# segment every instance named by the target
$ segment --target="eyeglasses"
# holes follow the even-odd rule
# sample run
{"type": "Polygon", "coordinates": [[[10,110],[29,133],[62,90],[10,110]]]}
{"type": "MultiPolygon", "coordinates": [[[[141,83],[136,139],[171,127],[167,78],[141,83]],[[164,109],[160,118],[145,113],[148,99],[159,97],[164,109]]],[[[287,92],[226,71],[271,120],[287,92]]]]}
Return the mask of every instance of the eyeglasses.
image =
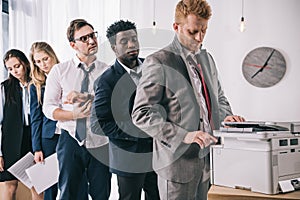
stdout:
{"type": "Polygon", "coordinates": [[[89,38],[94,39],[96,39],[98,36],[98,32],[96,31],[94,32],[93,32],[89,34],[82,36],[78,38],[75,38],[74,41],[80,41],[84,43],[88,43],[89,39],[89,38]]]}

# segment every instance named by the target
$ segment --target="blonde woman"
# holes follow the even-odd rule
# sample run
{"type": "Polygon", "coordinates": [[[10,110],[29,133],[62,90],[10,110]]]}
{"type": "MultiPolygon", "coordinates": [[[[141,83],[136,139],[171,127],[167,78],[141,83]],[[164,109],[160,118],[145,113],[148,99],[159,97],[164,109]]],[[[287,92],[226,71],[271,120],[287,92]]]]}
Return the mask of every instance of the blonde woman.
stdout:
{"type": "MultiPolygon", "coordinates": [[[[32,142],[32,146],[34,154],[34,159],[36,163],[43,162],[45,158],[51,155],[56,152],[56,146],[58,142],[60,131],[56,126],[56,121],[49,119],[44,115],[42,111],[42,107],[44,96],[45,87],[47,75],[55,64],[59,63],[59,60],[55,53],[53,49],[48,43],[44,42],[36,42],[32,44],[30,51],[31,73],[32,81],[30,87],[30,104],[31,122],[32,142]]],[[[44,191],[44,200],[56,200],[58,190],[57,183],[44,191]]],[[[84,175],[83,183],[78,191],[77,200],[88,200],[87,187],[84,181],[86,178],[84,175]]]]}
{"type": "MultiPolygon", "coordinates": [[[[47,75],[55,64],[60,63],[53,49],[48,43],[44,42],[36,42],[31,45],[30,53],[31,71],[32,83],[30,86],[30,110],[32,142],[32,147],[34,154],[34,159],[36,163],[44,162],[44,159],[55,152],[56,145],[58,141],[59,135],[59,131],[56,127],[56,121],[53,121],[45,117],[42,111],[42,105],[46,79],[47,75]]],[[[57,186],[56,184],[46,190],[44,194],[44,200],[55,200],[57,195],[57,186]]]]}

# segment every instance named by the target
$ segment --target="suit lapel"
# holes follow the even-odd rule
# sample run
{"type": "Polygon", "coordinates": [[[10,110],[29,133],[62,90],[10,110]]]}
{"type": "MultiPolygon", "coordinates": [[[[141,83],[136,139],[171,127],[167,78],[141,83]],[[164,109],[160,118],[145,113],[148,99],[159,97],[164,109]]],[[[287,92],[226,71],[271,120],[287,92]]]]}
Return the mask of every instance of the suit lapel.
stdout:
{"type": "Polygon", "coordinates": [[[116,74],[121,75],[121,76],[126,73],[126,71],[117,60],[116,60],[113,66],[115,71],[116,71],[116,74]]]}
{"type": "Polygon", "coordinates": [[[118,87],[121,87],[122,89],[122,94],[127,95],[131,95],[129,101],[129,108],[130,112],[132,111],[134,100],[136,93],[136,86],[134,82],[129,74],[117,60],[116,61],[114,65],[114,66],[116,73],[118,76],[117,80],[122,84],[118,84],[117,82],[118,87]]]}

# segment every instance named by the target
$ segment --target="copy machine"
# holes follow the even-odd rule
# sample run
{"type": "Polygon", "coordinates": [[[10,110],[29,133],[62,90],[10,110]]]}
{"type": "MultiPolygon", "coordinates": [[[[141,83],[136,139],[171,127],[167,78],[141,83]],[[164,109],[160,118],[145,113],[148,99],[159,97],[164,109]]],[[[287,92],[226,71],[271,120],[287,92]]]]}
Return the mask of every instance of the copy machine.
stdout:
{"type": "Polygon", "coordinates": [[[223,124],[226,128],[223,127],[213,133],[217,137],[221,137],[221,144],[211,146],[211,180],[212,184],[217,185],[245,189],[266,194],[274,194],[294,191],[300,188],[300,122],[293,123],[265,122],[228,122],[223,124]]]}

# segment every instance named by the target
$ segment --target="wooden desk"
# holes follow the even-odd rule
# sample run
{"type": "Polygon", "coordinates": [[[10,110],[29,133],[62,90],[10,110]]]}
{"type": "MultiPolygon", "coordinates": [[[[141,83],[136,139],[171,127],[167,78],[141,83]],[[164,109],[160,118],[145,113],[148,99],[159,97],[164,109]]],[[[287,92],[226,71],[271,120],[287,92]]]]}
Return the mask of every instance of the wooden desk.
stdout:
{"type": "Polygon", "coordinates": [[[208,200],[300,200],[300,190],[289,193],[283,194],[269,195],[258,193],[253,192],[245,190],[231,188],[212,185],[208,193],[208,200]]]}

